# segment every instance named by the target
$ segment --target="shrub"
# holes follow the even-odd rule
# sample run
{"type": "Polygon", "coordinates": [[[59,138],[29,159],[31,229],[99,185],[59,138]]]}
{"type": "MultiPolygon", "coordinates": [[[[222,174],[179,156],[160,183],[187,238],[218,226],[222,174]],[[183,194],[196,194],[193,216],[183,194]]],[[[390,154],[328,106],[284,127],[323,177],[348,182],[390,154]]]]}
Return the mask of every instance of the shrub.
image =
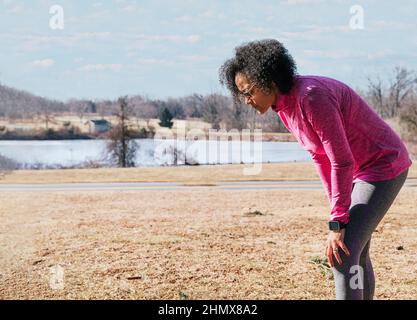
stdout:
{"type": "Polygon", "coordinates": [[[7,174],[9,174],[14,170],[19,168],[19,164],[15,161],[0,154],[0,179],[4,177],[7,174]]]}

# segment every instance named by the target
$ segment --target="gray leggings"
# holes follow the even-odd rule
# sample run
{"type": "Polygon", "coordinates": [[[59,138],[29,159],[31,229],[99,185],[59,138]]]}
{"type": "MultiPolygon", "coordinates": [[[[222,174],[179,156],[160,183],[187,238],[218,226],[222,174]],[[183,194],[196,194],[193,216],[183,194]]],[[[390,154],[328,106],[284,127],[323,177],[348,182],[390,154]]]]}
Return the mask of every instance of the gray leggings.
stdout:
{"type": "Polygon", "coordinates": [[[350,216],[350,220],[345,232],[344,242],[350,252],[349,258],[339,249],[340,255],[343,263],[340,267],[336,260],[332,269],[335,281],[336,295],[336,300],[369,300],[373,299],[375,287],[375,281],[374,274],[369,253],[370,243],[372,234],[390,207],[404,183],[408,173],[408,169],[392,180],[372,182],[359,182],[354,184],[351,197],[350,216]]]}

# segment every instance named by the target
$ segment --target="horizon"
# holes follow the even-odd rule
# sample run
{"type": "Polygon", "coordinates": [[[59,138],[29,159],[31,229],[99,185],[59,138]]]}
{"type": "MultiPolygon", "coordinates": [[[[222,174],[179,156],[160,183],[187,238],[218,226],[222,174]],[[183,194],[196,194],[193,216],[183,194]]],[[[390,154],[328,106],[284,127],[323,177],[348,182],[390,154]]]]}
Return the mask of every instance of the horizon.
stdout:
{"type": "Polygon", "coordinates": [[[299,75],[314,75],[331,77],[346,83],[354,89],[366,89],[367,77],[380,76],[383,81],[388,82],[396,65],[417,71],[417,35],[409,30],[417,30],[415,19],[417,9],[411,0],[403,0],[401,6],[387,1],[301,0],[263,1],[261,5],[246,1],[232,1],[225,3],[219,0],[208,3],[199,0],[151,1],[115,0],[86,2],[64,0],[59,2],[44,0],[34,0],[29,3],[19,0],[0,0],[0,44],[3,49],[0,53],[0,84],[52,100],[65,102],[71,99],[114,100],[121,96],[139,95],[153,99],[181,98],[195,93],[205,95],[213,93],[230,95],[218,82],[218,69],[224,61],[231,57],[236,46],[249,41],[272,38],[282,41],[297,62],[299,75]]]}

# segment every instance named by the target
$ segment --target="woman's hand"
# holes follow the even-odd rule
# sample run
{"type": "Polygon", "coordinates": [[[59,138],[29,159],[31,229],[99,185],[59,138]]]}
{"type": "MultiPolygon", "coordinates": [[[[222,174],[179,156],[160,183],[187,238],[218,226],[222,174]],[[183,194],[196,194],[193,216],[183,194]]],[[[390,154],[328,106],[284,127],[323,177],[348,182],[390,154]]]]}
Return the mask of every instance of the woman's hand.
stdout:
{"type": "Polygon", "coordinates": [[[345,233],[345,229],[341,229],[340,231],[330,231],[326,243],[325,254],[331,267],[334,267],[333,256],[333,254],[340,266],[342,263],[342,261],[339,254],[339,248],[344,251],[344,253],[348,256],[350,256],[350,253],[348,249],[343,242],[345,233]]]}

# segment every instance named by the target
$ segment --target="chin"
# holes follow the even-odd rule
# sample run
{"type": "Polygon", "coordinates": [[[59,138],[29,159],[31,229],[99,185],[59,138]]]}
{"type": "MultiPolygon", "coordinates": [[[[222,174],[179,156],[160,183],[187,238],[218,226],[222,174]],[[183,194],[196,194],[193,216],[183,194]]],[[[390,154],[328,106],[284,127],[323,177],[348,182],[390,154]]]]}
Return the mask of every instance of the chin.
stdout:
{"type": "Polygon", "coordinates": [[[268,111],[269,107],[266,108],[258,110],[260,109],[256,109],[257,113],[260,114],[264,114],[268,111]]]}

